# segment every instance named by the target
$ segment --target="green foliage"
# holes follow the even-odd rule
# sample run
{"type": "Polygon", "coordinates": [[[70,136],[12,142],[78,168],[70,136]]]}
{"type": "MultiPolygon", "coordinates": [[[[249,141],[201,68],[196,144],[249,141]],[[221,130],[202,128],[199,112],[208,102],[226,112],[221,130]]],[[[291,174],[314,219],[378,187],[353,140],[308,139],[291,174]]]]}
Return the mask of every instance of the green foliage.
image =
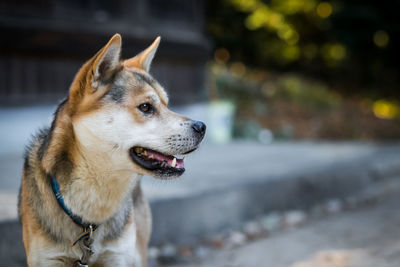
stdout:
{"type": "Polygon", "coordinates": [[[324,80],[345,92],[353,94],[360,93],[374,98],[381,97],[400,97],[399,62],[396,57],[400,33],[400,22],[398,18],[399,2],[388,3],[371,0],[362,1],[348,0],[320,1],[322,0],[209,0],[207,11],[207,29],[216,46],[215,61],[224,63],[240,61],[247,65],[278,71],[293,71],[302,73],[324,80]],[[221,53],[216,53],[223,49],[224,57],[220,57],[221,53]]]}

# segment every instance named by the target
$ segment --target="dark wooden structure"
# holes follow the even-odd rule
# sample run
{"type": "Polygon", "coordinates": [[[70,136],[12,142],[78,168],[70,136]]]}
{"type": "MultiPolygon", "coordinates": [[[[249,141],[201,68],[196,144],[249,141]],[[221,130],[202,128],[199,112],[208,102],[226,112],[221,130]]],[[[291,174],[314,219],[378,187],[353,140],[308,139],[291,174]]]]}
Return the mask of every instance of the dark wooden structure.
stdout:
{"type": "Polygon", "coordinates": [[[114,33],[119,32],[123,38],[123,58],[131,57],[145,48],[159,35],[163,38],[153,65],[151,72],[165,87],[171,96],[172,104],[192,103],[204,99],[204,73],[205,63],[209,56],[209,43],[203,33],[204,5],[203,0],[38,0],[0,0],[0,105],[39,104],[56,101],[65,96],[74,75],[82,64],[102,47],[114,33]]]}

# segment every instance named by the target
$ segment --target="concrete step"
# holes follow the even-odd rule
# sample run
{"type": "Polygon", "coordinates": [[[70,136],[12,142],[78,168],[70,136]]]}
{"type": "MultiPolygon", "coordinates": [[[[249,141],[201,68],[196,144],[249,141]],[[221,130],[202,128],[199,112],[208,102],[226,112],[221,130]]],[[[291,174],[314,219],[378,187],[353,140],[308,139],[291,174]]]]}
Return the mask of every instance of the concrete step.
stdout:
{"type": "MultiPolygon", "coordinates": [[[[177,264],[168,265],[168,267],[219,267],[234,266],[257,267],[263,266],[280,267],[368,267],[400,267],[400,214],[398,210],[400,199],[400,176],[384,187],[378,189],[380,194],[366,202],[361,202],[356,205],[334,213],[316,216],[309,213],[306,221],[295,227],[288,227],[281,231],[271,232],[266,236],[248,240],[248,242],[242,241],[241,245],[233,247],[228,245],[229,241],[225,242],[223,247],[218,249],[211,247],[202,247],[202,255],[198,253],[199,249],[195,250],[199,256],[195,258],[186,257],[177,264]]],[[[163,266],[154,262],[153,267],[163,266]]]]}

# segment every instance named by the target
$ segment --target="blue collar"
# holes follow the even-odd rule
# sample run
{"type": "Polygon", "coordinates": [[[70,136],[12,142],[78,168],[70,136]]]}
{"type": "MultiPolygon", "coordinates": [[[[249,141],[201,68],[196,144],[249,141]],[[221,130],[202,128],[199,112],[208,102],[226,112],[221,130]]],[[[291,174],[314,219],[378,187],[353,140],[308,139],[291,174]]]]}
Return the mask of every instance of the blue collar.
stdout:
{"type": "Polygon", "coordinates": [[[59,185],[56,179],[53,175],[49,175],[51,183],[52,190],[55,196],[58,203],[65,213],[71,218],[74,223],[80,226],[84,229],[86,230],[92,227],[94,231],[97,227],[97,225],[95,224],[87,223],[83,222],[82,218],[72,213],[72,212],[65,204],[64,200],[60,191],[59,185]]]}

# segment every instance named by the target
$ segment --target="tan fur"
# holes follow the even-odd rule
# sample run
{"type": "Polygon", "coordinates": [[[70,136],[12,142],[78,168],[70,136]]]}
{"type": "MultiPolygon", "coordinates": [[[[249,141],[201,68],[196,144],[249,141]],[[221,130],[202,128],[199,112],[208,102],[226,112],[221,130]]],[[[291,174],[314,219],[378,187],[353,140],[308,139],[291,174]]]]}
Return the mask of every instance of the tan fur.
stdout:
{"type": "Polygon", "coordinates": [[[138,55],[130,59],[124,61],[124,66],[128,68],[139,68],[145,70],[147,73],[149,70],[150,64],[154,56],[154,54],[158,47],[161,39],[160,37],[157,37],[153,43],[145,50],[138,55]]]}
{"type": "Polygon", "coordinates": [[[137,242],[136,242],[139,252],[142,256],[142,265],[146,267],[147,261],[147,245],[149,242],[151,231],[152,223],[151,218],[151,214],[149,205],[144,199],[140,187],[138,187],[135,193],[135,203],[134,201],[135,216],[134,216],[136,227],[137,242]]]}
{"type": "Polygon", "coordinates": [[[23,232],[23,240],[29,266],[71,266],[82,254],[78,246],[73,247],[69,245],[83,230],[73,222],[60,207],[55,198],[50,185],[49,175],[56,176],[66,206],[85,221],[99,225],[94,234],[93,248],[95,252],[90,259],[90,266],[146,266],[147,256],[147,248],[151,231],[151,216],[149,206],[141,191],[140,179],[143,174],[158,175],[133,162],[129,152],[131,148],[138,145],[150,148],[168,155],[175,155],[196,149],[203,136],[193,138],[191,120],[168,110],[168,96],[164,90],[148,73],[152,59],[159,43],[159,38],[147,49],[135,57],[121,62],[119,58],[122,37],[117,33],[95,56],[86,62],[78,72],[71,85],[69,97],[58,109],[51,129],[38,135],[27,152],[21,186],[20,210],[23,232]],[[154,105],[155,111],[151,116],[144,115],[137,107],[143,103],[154,105]]]}

